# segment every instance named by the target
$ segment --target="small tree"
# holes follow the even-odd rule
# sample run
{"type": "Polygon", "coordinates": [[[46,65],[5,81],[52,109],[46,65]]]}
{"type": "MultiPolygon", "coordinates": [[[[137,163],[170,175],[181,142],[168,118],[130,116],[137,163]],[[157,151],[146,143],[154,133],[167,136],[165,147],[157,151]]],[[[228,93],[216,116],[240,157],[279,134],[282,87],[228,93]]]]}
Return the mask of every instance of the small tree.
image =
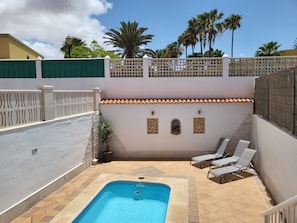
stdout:
{"type": "Polygon", "coordinates": [[[90,45],[91,55],[92,58],[103,57],[109,56],[111,58],[119,58],[121,57],[117,54],[116,54],[112,51],[110,51],[104,50],[104,48],[100,46],[96,40],[93,40],[90,45]]]}
{"type": "Polygon", "coordinates": [[[102,121],[101,123],[100,121],[98,128],[99,126],[99,138],[101,138],[101,144],[102,142],[105,146],[105,151],[108,152],[109,152],[109,146],[108,144],[110,140],[112,137],[112,129],[108,122],[106,121],[102,121]]]}

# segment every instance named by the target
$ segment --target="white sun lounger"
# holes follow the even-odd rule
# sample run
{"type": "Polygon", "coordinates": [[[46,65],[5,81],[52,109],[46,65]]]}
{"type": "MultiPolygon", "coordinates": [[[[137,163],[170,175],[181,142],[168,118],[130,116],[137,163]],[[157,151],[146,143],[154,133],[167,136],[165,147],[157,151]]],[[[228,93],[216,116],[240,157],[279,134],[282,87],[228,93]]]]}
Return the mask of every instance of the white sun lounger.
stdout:
{"type": "Polygon", "coordinates": [[[233,155],[231,157],[227,157],[222,159],[217,160],[213,160],[211,163],[211,166],[220,167],[232,164],[238,161],[244,150],[245,149],[249,147],[250,141],[243,140],[239,140],[239,141],[233,155]]]}
{"type": "Polygon", "coordinates": [[[221,178],[225,176],[227,174],[235,174],[242,171],[250,168],[250,164],[257,150],[246,148],[243,153],[241,157],[239,159],[234,165],[222,167],[220,168],[211,169],[208,171],[207,178],[209,178],[209,174],[211,174],[216,177],[219,177],[220,179],[220,184],[221,182],[221,178]]]}
{"type": "Polygon", "coordinates": [[[192,157],[191,160],[192,161],[201,165],[203,163],[207,161],[212,160],[218,159],[223,157],[228,143],[230,139],[226,139],[226,137],[222,142],[220,146],[216,152],[217,153],[208,154],[192,157]]]}

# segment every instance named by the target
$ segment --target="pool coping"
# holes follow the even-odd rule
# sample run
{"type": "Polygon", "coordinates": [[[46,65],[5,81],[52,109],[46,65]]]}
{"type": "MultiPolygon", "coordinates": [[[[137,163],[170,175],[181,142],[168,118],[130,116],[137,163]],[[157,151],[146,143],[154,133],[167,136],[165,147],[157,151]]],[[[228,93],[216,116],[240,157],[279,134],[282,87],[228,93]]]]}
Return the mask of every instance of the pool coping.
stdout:
{"type": "Polygon", "coordinates": [[[71,223],[80,213],[103,188],[107,184],[114,181],[123,180],[139,182],[158,183],[162,183],[167,185],[171,188],[166,217],[166,223],[188,223],[188,179],[178,178],[161,177],[143,176],[122,175],[118,174],[100,174],[94,181],[83,190],[81,194],[72,201],[60,212],[49,222],[52,223],[71,223]]]}

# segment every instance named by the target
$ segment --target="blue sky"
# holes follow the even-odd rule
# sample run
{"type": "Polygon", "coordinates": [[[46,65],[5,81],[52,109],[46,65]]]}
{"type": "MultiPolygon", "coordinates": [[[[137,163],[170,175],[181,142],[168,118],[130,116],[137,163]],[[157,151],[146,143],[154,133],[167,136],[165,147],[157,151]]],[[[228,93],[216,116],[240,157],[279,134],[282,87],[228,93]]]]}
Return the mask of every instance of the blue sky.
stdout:
{"type": "MultiPolygon", "coordinates": [[[[147,46],[153,50],[164,48],[172,41],[176,41],[178,36],[187,28],[187,21],[193,17],[204,12],[208,12],[215,8],[224,13],[224,19],[233,13],[243,16],[240,28],[235,31],[234,50],[234,57],[238,57],[242,56],[247,57],[253,56],[259,46],[270,41],[276,41],[281,45],[279,49],[291,49],[294,41],[297,37],[297,20],[296,16],[297,10],[297,0],[222,0],[153,0],[149,1],[133,0],[112,0],[113,6],[107,13],[99,16],[98,19],[107,29],[120,27],[120,21],[137,21],[140,26],[148,28],[147,34],[151,34],[155,35],[152,42],[147,46]]],[[[221,37],[217,37],[214,47],[219,49],[231,56],[231,31],[226,31],[221,37]]],[[[190,47],[187,52],[191,52],[190,47]]],[[[198,50],[199,46],[195,48],[198,50]]]]}
{"type": "MultiPolygon", "coordinates": [[[[154,50],[164,48],[170,43],[177,40],[178,36],[186,29],[188,21],[199,14],[216,9],[224,13],[224,19],[234,13],[242,16],[241,28],[235,31],[234,57],[253,57],[257,49],[262,45],[270,41],[277,41],[281,50],[292,48],[294,41],[297,37],[297,0],[181,0],[153,0],[147,1],[139,0],[23,0],[0,0],[0,33],[9,33],[48,58],[63,58],[63,54],[60,49],[67,35],[78,37],[88,44],[94,39],[107,50],[110,46],[105,45],[103,36],[111,28],[120,28],[120,21],[137,21],[140,27],[148,28],[147,34],[155,35],[152,41],[147,47],[154,50]]],[[[214,47],[221,50],[231,56],[231,31],[226,31],[222,36],[217,38],[214,47]]],[[[188,52],[192,52],[189,47],[188,52]]]]}

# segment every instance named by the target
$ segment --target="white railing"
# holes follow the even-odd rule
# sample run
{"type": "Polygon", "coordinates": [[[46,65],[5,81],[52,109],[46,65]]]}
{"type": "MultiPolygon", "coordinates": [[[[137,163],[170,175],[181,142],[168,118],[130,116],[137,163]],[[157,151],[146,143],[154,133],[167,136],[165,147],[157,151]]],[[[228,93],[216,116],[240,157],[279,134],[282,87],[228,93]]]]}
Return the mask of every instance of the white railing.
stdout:
{"type": "Polygon", "coordinates": [[[195,58],[178,59],[174,58],[156,58],[149,60],[149,77],[196,77],[201,76],[199,77],[207,76],[211,77],[216,76],[223,76],[223,58],[203,58],[199,59],[195,58]]]}
{"type": "Polygon", "coordinates": [[[265,223],[296,223],[297,221],[297,195],[277,205],[262,213],[262,214],[264,217],[265,223]]]}
{"type": "Polygon", "coordinates": [[[55,116],[56,118],[61,117],[73,115],[93,111],[93,102],[94,104],[93,95],[93,91],[61,91],[55,90],[54,93],[54,110],[55,116]]]}
{"type": "Polygon", "coordinates": [[[26,91],[22,90],[0,90],[0,128],[9,127],[20,125],[28,124],[34,122],[38,122],[43,120],[43,114],[42,109],[43,111],[42,98],[42,91],[38,90],[30,90],[26,91]]]}
{"type": "Polygon", "coordinates": [[[39,90],[0,90],[0,130],[2,129],[44,121],[52,120],[58,118],[79,114],[95,111],[98,109],[98,105],[100,98],[100,88],[95,88],[92,90],[77,90],[73,91],[67,90],[56,90],[54,91],[52,86],[41,86],[39,90]]]}
{"type": "Polygon", "coordinates": [[[243,58],[230,58],[229,61],[229,76],[261,76],[277,72],[283,70],[284,70],[297,66],[297,57],[295,56],[284,56],[276,57],[272,56],[274,57],[265,57],[243,58]]]}
{"type": "Polygon", "coordinates": [[[109,67],[110,73],[110,77],[143,77],[143,60],[139,58],[134,58],[132,59],[114,59],[110,60],[109,67]]]}
{"type": "Polygon", "coordinates": [[[238,58],[220,57],[222,58],[217,57],[191,58],[153,58],[143,57],[142,59],[138,58],[118,59],[108,59],[104,61],[109,63],[105,72],[105,77],[149,77],[153,78],[160,77],[221,77],[225,75],[228,76],[262,76],[291,68],[297,66],[297,56],[275,56],[271,57],[238,58]]]}

